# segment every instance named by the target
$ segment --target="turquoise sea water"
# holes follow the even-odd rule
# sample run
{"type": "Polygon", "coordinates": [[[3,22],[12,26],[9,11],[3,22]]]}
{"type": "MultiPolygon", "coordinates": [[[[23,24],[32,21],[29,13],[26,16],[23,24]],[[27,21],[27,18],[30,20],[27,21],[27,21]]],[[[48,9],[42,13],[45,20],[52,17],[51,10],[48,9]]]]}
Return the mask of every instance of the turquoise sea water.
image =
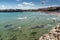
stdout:
{"type": "MultiPolygon", "coordinates": [[[[45,25],[45,27],[43,28],[51,27],[58,24],[60,21],[60,17],[55,15],[48,14],[41,12],[0,12],[0,31],[4,33],[5,36],[6,33],[5,32],[8,32],[5,30],[8,30],[8,28],[16,28],[14,29],[18,28],[22,28],[23,33],[27,33],[25,34],[28,35],[30,34],[27,32],[31,31],[31,32],[33,31],[29,29],[35,26],[45,25]],[[6,25],[10,25],[11,24],[13,25],[5,27],[6,25]],[[6,31],[4,32],[2,31],[6,31]],[[55,21],[54,22],[54,20],[55,20],[55,21]]],[[[40,30],[41,29],[37,29],[36,31],[40,30]]],[[[7,40],[6,37],[5,39],[7,40]]],[[[19,40],[18,38],[17,40],[19,40]]],[[[36,35],[36,37],[37,37],[37,36],[36,35]]],[[[4,37],[3,36],[3,38],[4,38],[4,37]]]]}
{"type": "Polygon", "coordinates": [[[21,23],[21,26],[25,24],[28,25],[28,23],[30,23],[33,24],[31,23],[38,25],[36,24],[40,25],[38,24],[42,22],[46,22],[50,21],[55,18],[58,20],[60,20],[59,18],[60,18],[60,17],[56,17],[56,16],[48,14],[47,14],[40,12],[1,12],[0,15],[0,29],[2,25],[3,28],[5,26],[3,25],[12,24],[20,25],[21,23]]]}

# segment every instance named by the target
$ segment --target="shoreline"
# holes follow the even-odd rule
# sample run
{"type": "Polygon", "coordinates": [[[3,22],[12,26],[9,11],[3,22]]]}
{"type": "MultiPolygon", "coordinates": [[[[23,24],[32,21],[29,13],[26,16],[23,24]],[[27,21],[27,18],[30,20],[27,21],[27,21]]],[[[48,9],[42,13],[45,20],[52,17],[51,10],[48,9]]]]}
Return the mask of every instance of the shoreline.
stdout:
{"type": "Polygon", "coordinates": [[[60,12],[44,12],[47,14],[58,16],[60,16],[60,12]]]}
{"type": "Polygon", "coordinates": [[[60,12],[50,12],[51,16],[52,15],[60,16],[60,12]]]}

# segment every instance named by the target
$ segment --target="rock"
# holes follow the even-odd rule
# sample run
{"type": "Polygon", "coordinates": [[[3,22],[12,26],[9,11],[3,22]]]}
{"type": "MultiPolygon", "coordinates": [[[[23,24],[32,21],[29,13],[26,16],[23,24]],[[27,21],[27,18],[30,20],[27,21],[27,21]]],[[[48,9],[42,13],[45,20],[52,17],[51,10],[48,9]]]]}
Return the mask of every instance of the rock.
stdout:
{"type": "Polygon", "coordinates": [[[12,26],[12,24],[8,24],[4,26],[6,28],[12,26]]]}
{"type": "Polygon", "coordinates": [[[56,25],[58,26],[52,28],[49,32],[48,34],[45,34],[40,37],[39,40],[60,40],[60,24],[56,25]]]}
{"type": "Polygon", "coordinates": [[[30,28],[33,29],[40,28],[44,28],[44,25],[39,25],[41,26],[37,26],[30,28]]]}

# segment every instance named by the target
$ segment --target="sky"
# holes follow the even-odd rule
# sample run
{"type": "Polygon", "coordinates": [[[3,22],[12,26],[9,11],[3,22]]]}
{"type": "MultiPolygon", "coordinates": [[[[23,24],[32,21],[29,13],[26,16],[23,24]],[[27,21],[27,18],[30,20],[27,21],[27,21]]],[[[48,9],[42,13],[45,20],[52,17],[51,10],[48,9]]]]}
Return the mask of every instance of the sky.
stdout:
{"type": "Polygon", "coordinates": [[[0,0],[0,9],[34,9],[47,7],[54,6],[60,6],[60,0],[0,0]]]}

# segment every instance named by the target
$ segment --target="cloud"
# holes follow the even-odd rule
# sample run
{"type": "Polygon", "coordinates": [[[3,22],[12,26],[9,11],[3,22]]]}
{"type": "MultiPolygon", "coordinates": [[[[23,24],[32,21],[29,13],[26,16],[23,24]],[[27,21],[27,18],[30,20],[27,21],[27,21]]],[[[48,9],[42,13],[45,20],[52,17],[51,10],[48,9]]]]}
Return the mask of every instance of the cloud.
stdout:
{"type": "Polygon", "coordinates": [[[0,5],[0,9],[6,9],[5,5],[0,5]]]}
{"type": "Polygon", "coordinates": [[[48,5],[46,6],[40,6],[40,8],[44,8],[51,7],[58,7],[60,5],[48,5]]]}
{"type": "Polygon", "coordinates": [[[2,8],[6,7],[4,6],[6,5],[1,5],[2,8]]]}
{"type": "Polygon", "coordinates": [[[58,7],[60,5],[49,5],[46,7],[58,7]]]}
{"type": "Polygon", "coordinates": [[[34,3],[30,2],[24,2],[20,4],[17,4],[17,8],[24,9],[35,9],[36,7],[36,5],[34,3]]]}
{"type": "Polygon", "coordinates": [[[19,7],[20,7],[24,6],[21,4],[16,5],[19,7]]]}
{"type": "Polygon", "coordinates": [[[28,5],[35,6],[33,5],[36,5],[31,2],[24,2],[21,4],[28,5]]]}
{"type": "Polygon", "coordinates": [[[0,4],[0,8],[1,10],[6,9],[16,9],[15,5],[14,7],[11,5],[8,6],[3,4],[1,6],[0,4]]]}

